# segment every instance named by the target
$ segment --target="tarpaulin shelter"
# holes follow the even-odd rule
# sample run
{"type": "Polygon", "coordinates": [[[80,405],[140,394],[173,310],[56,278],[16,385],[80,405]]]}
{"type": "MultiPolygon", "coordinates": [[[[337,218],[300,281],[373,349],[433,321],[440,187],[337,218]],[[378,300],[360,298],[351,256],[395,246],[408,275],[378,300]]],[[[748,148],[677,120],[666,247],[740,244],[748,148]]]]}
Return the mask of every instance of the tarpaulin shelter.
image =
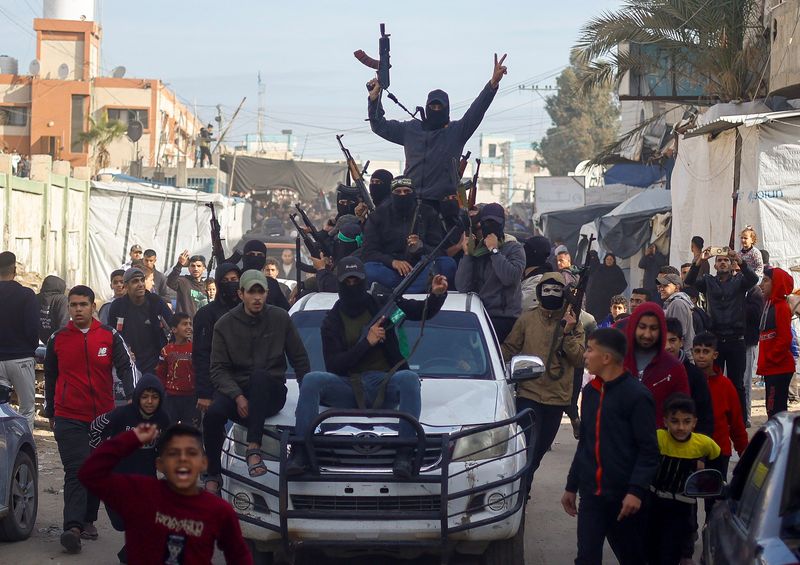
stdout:
{"type": "Polygon", "coordinates": [[[297,192],[300,200],[309,201],[318,198],[321,194],[335,189],[338,183],[344,183],[347,169],[345,163],[327,163],[271,159],[233,154],[235,155],[223,155],[220,161],[220,169],[229,175],[229,185],[233,191],[244,192],[251,191],[262,192],[278,188],[288,188],[297,192]]]}
{"type": "Polygon", "coordinates": [[[210,221],[212,212],[205,204],[214,203],[226,255],[230,255],[234,244],[250,226],[251,218],[250,205],[240,200],[184,188],[158,187],[144,183],[92,182],[89,200],[89,279],[87,283],[103,300],[111,298],[108,275],[128,260],[128,251],[133,244],[154,249],[158,256],[157,268],[168,273],[181,252],[187,248],[191,254],[200,254],[209,259],[211,255],[210,221]]]}
{"type": "Polygon", "coordinates": [[[618,203],[605,203],[592,205],[569,210],[562,210],[545,213],[540,216],[539,220],[542,232],[551,242],[560,241],[564,243],[573,257],[577,257],[579,233],[583,225],[593,221],[615,208],[618,203]]]}
{"type": "Polygon", "coordinates": [[[652,230],[651,220],[655,215],[669,212],[672,206],[670,191],[663,189],[648,189],[623,202],[612,210],[595,220],[599,243],[606,250],[621,258],[628,258],[640,251],[645,244],[649,243],[652,230]]]}
{"type": "Polygon", "coordinates": [[[648,187],[663,180],[663,185],[669,188],[668,183],[674,164],[674,159],[667,159],[663,165],[660,163],[618,163],[611,166],[604,174],[604,179],[606,184],[622,184],[640,187],[648,187]]]}
{"type": "Polygon", "coordinates": [[[737,249],[739,232],[747,225],[752,225],[758,234],[757,248],[769,250],[771,265],[787,268],[800,262],[800,171],[800,110],[727,115],[714,114],[713,119],[686,133],[681,140],[672,185],[673,219],[671,255],[673,264],[691,260],[690,240],[695,234],[704,237],[707,246],[728,246],[731,229],[732,196],[736,159],[736,135],[741,135],[739,200],[735,230],[737,249]]]}

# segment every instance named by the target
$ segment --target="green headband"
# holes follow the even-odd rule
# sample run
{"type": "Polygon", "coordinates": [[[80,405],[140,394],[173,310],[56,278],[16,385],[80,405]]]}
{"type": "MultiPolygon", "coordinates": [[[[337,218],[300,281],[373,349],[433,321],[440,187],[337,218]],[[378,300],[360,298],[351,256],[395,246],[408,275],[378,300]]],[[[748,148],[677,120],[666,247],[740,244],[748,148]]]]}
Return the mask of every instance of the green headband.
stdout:
{"type": "Polygon", "coordinates": [[[337,236],[339,240],[345,243],[357,243],[358,247],[361,247],[363,244],[363,236],[360,234],[354,238],[350,238],[346,236],[340,231],[337,236]]]}

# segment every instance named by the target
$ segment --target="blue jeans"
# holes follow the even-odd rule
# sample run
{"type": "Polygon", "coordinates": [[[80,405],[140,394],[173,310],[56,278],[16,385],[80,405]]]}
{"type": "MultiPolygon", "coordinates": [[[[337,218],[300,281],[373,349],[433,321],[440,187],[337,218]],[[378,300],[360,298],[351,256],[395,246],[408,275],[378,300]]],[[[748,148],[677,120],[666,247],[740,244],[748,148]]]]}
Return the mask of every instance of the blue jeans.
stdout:
{"type": "MultiPolygon", "coordinates": [[[[313,420],[319,415],[319,405],[347,409],[358,408],[354,392],[348,379],[328,372],[316,371],[306,374],[302,381],[296,412],[295,435],[305,436],[313,420]]],[[[415,372],[408,370],[400,370],[393,375],[387,385],[382,408],[389,409],[395,408],[418,419],[421,411],[420,378],[415,372]]],[[[369,372],[362,375],[362,379],[366,406],[371,407],[377,395],[380,383],[385,377],[385,372],[369,372]]],[[[414,429],[408,422],[400,418],[399,437],[408,438],[416,437],[414,429]]]]}
{"type": "MultiPolygon", "coordinates": [[[[428,280],[431,266],[435,265],[435,272],[446,277],[452,288],[454,284],[454,280],[457,267],[456,262],[450,257],[446,256],[442,256],[435,259],[420,275],[409,287],[408,292],[412,294],[418,294],[427,292],[428,288],[428,280]]],[[[404,278],[395,270],[379,262],[365,262],[365,268],[368,285],[376,282],[386,287],[394,289],[404,278]]]]}

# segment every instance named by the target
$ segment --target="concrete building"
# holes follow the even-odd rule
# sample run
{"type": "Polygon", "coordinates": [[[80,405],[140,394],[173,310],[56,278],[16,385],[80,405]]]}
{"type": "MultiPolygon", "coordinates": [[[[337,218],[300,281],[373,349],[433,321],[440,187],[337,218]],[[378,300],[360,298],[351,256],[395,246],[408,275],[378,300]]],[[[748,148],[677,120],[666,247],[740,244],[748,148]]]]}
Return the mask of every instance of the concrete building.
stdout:
{"type": "MultiPolygon", "coordinates": [[[[498,202],[504,205],[515,203],[532,203],[534,194],[534,178],[538,176],[550,176],[549,171],[539,165],[540,155],[531,146],[529,142],[516,141],[513,136],[482,134],[479,141],[480,145],[479,154],[481,161],[477,198],[477,203],[498,202]]],[[[474,169],[470,173],[468,168],[468,174],[474,174],[474,169]]]]}
{"type": "Polygon", "coordinates": [[[143,165],[175,166],[184,159],[191,167],[194,162],[194,145],[202,123],[159,79],[124,78],[124,69],[118,67],[111,76],[101,76],[100,60],[102,30],[94,20],[94,2],[90,0],[44,0],[43,18],[33,19],[33,28],[36,33],[36,58],[31,64],[27,75],[19,74],[17,61],[10,57],[0,57],[0,149],[14,150],[23,155],[46,154],[57,160],[69,161],[73,167],[92,164],[93,148],[80,140],[79,135],[89,129],[89,117],[99,120],[104,115],[127,124],[135,120],[142,122],[143,134],[137,144],[124,137],[110,145],[111,167],[128,170],[131,161],[140,156],[143,165]]]}

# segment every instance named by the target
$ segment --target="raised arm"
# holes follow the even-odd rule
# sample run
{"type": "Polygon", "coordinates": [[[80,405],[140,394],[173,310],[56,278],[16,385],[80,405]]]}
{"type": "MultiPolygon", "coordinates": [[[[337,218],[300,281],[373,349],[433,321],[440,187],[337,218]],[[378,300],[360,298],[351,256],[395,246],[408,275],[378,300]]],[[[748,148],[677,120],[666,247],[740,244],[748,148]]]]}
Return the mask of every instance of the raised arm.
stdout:
{"type": "Polygon", "coordinates": [[[404,137],[406,122],[402,122],[395,120],[386,120],[380,97],[381,88],[376,78],[368,83],[371,89],[369,94],[368,103],[368,115],[372,131],[386,140],[400,145],[404,145],[404,137]]]}
{"type": "Polygon", "coordinates": [[[461,140],[463,144],[472,136],[479,126],[484,116],[495,96],[498,90],[499,83],[504,75],[507,74],[507,67],[503,64],[507,56],[505,53],[499,60],[496,52],[494,55],[494,67],[492,76],[481,92],[471,105],[459,122],[461,129],[461,140]]]}

